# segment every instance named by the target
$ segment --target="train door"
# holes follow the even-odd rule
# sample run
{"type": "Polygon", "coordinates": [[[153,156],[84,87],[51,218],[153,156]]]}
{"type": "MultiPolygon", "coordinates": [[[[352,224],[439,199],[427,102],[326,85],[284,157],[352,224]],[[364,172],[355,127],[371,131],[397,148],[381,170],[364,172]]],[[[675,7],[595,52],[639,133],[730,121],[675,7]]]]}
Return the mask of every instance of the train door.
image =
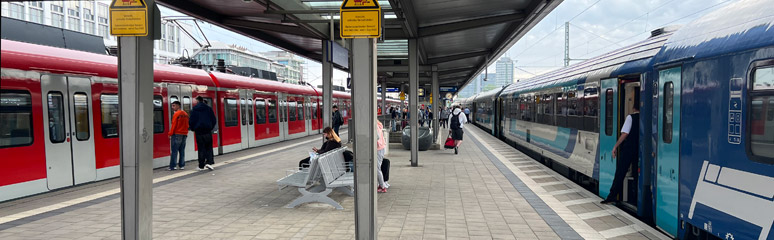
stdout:
{"type": "MultiPolygon", "coordinates": [[[[175,84],[169,84],[167,87],[168,96],[169,98],[168,105],[170,114],[169,119],[170,125],[172,121],[172,117],[174,114],[174,110],[172,110],[172,103],[178,100],[181,104],[181,109],[186,112],[190,116],[193,105],[192,100],[192,87],[190,86],[175,84]]],[[[197,157],[194,132],[189,131],[186,140],[185,156],[185,160],[189,160],[196,159],[197,157]]]]}
{"type": "Polygon", "coordinates": [[[678,183],[679,178],[680,106],[681,78],[681,67],[673,67],[675,68],[664,69],[659,71],[658,80],[658,119],[657,160],[656,189],[655,193],[656,201],[656,226],[673,236],[677,236],[678,226],[678,217],[677,219],[679,194],[678,183]]]}
{"type": "Polygon", "coordinates": [[[48,126],[44,128],[46,152],[47,187],[52,190],[59,188],[96,180],[96,168],[94,142],[92,136],[93,128],[91,124],[92,114],[90,105],[91,101],[91,84],[88,78],[71,77],[50,75],[43,75],[41,79],[42,98],[44,103],[43,118],[48,120],[48,126]]]}
{"type": "Polygon", "coordinates": [[[280,141],[283,141],[287,139],[288,131],[287,104],[287,100],[285,94],[279,92],[278,97],[279,119],[280,141]]]}
{"type": "Polygon", "coordinates": [[[599,140],[599,190],[599,194],[602,198],[606,198],[608,194],[614,178],[616,167],[616,160],[612,156],[612,151],[617,141],[618,135],[617,123],[618,109],[618,78],[601,79],[601,93],[599,107],[600,105],[599,127],[600,131],[599,140]]]}
{"type": "Polygon", "coordinates": [[[253,101],[253,91],[246,89],[240,89],[239,92],[240,101],[241,131],[241,141],[242,149],[244,149],[252,147],[257,146],[257,142],[255,138],[254,106],[253,101]]]}
{"type": "MultiPolygon", "coordinates": [[[[632,168],[627,173],[624,179],[623,184],[622,201],[623,205],[637,211],[638,204],[639,184],[639,178],[640,170],[639,172],[640,163],[639,154],[637,154],[638,158],[632,160],[632,168]]],[[[640,90],[640,82],[634,82],[628,81],[622,85],[621,94],[623,98],[622,106],[619,108],[621,113],[622,113],[618,119],[625,119],[628,115],[632,114],[634,104],[640,104],[639,96],[640,90]]],[[[630,132],[628,138],[637,137],[641,139],[638,132],[630,132]]],[[[639,124],[639,122],[635,122],[631,124],[639,124]]]]}
{"type": "Polygon", "coordinates": [[[305,97],[305,101],[304,108],[305,114],[304,112],[305,123],[306,135],[309,136],[309,135],[313,135],[312,122],[312,108],[313,102],[310,97],[305,97]]]}

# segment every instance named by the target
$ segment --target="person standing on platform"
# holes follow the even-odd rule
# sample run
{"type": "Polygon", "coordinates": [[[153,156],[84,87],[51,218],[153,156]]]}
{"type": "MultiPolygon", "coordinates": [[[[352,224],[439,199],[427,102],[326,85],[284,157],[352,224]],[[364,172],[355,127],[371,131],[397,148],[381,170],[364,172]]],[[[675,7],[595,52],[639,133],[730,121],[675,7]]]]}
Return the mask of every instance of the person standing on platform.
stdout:
{"type": "Polygon", "coordinates": [[[467,106],[464,110],[465,116],[466,114],[466,118],[470,118],[470,114],[471,112],[469,108],[467,106]]]}
{"type": "Polygon", "coordinates": [[[448,107],[439,107],[440,117],[440,126],[444,128],[448,127],[447,126],[448,117],[450,113],[448,109],[448,107]]]}
{"type": "Polygon", "coordinates": [[[384,174],[382,171],[382,165],[385,153],[386,145],[386,139],[384,138],[383,127],[382,123],[380,121],[376,121],[376,127],[377,145],[376,150],[377,148],[377,177],[378,181],[377,192],[382,193],[386,193],[388,187],[389,189],[389,185],[384,179],[384,174]]]}
{"type": "Polygon", "coordinates": [[[197,103],[191,111],[191,115],[189,121],[190,128],[194,131],[198,149],[198,160],[199,164],[198,169],[200,171],[205,169],[214,170],[213,163],[214,165],[214,159],[212,137],[212,130],[216,127],[217,121],[212,108],[206,104],[201,96],[196,97],[197,103]]]}
{"type": "Polygon", "coordinates": [[[170,143],[171,149],[170,162],[168,170],[170,171],[178,169],[184,170],[185,162],[185,154],[186,142],[188,134],[189,124],[189,117],[187,113],[181,110],[181,104],[178,100],[172,103],[172,108],[174,112],[172,119],[168,136],[171,141],[170,143]],[[179,161],[176,159],[179,152],[179,161]]]}
{"type": "Polygon", "coordinates": [[[451,136],[455,143],[455,147],[454,148],[455,154],[458,154],[458,148],[461,143],[463,139],[463,125],[467,122],[467,118],[465,114],[461,114],[463,113],[459,106],[455,106],[453,111],[451,115],[449,115],[449,125],[451,136]]]}
{"type": "Polygon", "coordinates": [[[337,136],[339,135],[339,129],[342,124],[343,126],[343,119],[341,114],[338,108],[335,104],[332,108],[333,111],[332,116],[332,127],[337,136]]]}
{"type": "Polygon", "coordinates": [[[399,114],[395,107],[392,107],[391,110],[391,120],[392,118],[391,125],[392,126],[391,131],[393,132],[397,131],[397,122],[399,114]]]}
{"type": "Polygon", "coordinates": [[[612,157],[617,159],[616,169],[613,182],[608,195],[605,200],[600,203],[603,204],[608,204],[617,203],[623,191],[623,181],[633,163],[635,163],[639,156],[639,102],[635,102],[632,113],[627,117],[621,130],[621,134],[612,151],[612,157]],[[618,149],[619,145],[622,154],[618,158],[618,149]]]}

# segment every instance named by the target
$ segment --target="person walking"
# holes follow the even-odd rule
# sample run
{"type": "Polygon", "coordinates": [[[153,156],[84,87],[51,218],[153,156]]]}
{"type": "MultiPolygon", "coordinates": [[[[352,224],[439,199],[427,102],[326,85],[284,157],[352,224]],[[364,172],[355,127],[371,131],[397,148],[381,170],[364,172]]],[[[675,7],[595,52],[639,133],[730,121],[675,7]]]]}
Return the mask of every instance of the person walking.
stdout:
{"type": "Polygon", "coordinates": [[[441,113],[440,118],[441,116],[440,123],[441,127],[446,128],[447,128],[447,125],[448,117],[450,114],[448,107],[442,107],[444,108],[439,108],[439,112],[441,113]]]}
{"type": "Polygon", "coordinates": [[[397,131],[397,122],[399,114],[395,107],[392,107],[391,110],[391,119],[392,117],[391,126],[391,131],[393,132],[397,131]]]}
{"type": "Polygon", "coordinates": [[[332,116],[332,127],[337,136],[339,135],[339,129],[342,124],[343,126],[343,119],[341,114],[338,108],[335,104],[332,108],[333,111],[332,116]]]}
{"type": "Polygon", "coordinates": [[[214,165],[214,160],[212,138],[212,130],[216,127],[217,121],[212,108],[206,104],[201,96],[196,97],[197,103],[191,111],[191,115],[189,121],[190,128],[194,131],[198,149],[198,160],[199,164],[198,169],[200,171],[205,169],[214,170],[213,163],[214,165]]]}
{"type": "Polygon", "coordinates": [[[466,114],[466,118],[470,118],[470,114],[471,112],[469,108],[467,106],[464,110],[465,116],[466,114]]]}
{"type": "Polygon", "coordinates": [[[601,204],[608,204],[617,203],[623,191],[623,181],[633,163],[638,159],[639,155],[639,103],[635,102],[632,113],[626,117],[624,124],[621,130],[621,134],[612,151],[612,157],[617,159],[616,169],[613,182],[608,195],[605,200],[602,201],[601,204]],[[617,158],[619,145],[621,148],[621,156],[617,158]]]}
{"type": "Polygon", "coordinates": [[[386,193],[388,187],[389,189],[389,185],[384,179],[384,174],[382,171],[382,165],[385,153],[386,147],[386,141],[384,137],[383,129],[383,125],[380,121],[376,121],[376,126],[377,146],[377,179],[378,181],[377,192],[382,193],[386,193]]]}
{"type": "Polygon", "coordinates": [[[170,162],[168,170],[172,171],[177,169],[184,170],[185,162],[185,154],[186,142],[188,134],[189,124],[189,117],[187,113],[181,110],[181,104],[178,100],[172,103],[172,108],[174,112],[172,119],[168,136],[171,142],[170,143],[171,149],[170,162]],[[179,153],[179,164],[177,159],[179,153]]]}
{"type": "Polygon", "coordinates": [[[451,115],[449,115],[449,123],[450,133],[455,143],[454,148],[455,154],[458,154],[458,148],[461,143],[463,139],[463,125],[467,122],[467,118],[465,114],[461,114],[463,113],[459,106],[455,106],[453,111],[451,115]]]}

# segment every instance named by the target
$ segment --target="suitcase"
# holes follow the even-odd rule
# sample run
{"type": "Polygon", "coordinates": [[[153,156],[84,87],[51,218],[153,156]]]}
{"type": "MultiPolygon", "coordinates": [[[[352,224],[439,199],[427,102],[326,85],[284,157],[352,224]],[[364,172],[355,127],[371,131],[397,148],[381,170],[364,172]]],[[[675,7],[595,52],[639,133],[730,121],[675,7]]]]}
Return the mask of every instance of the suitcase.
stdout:
{"type": "Polygon", "coordinates": [[[381,169],[383,176],[385,182],[389,180],[389,175],[390,163],[389,159],[384,158],[382,162],[381,169]]]}
{"type": "Polygon", "coordinates": [[[446,140],[445,143],[444,148],[449,149],[453,149],[455,146],[454,140],[453,140],[450,135],[446,140]]]}

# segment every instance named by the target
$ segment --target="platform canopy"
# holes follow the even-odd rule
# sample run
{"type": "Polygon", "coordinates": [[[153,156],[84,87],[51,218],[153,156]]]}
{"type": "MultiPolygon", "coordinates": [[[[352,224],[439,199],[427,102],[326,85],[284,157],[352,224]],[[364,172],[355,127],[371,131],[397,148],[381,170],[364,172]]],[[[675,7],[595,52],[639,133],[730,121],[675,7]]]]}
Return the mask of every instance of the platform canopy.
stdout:
{"type": "MultiPolygon", "coordinates": [[[[379,0],[384,17],[382,38],[378,42],[378,74],[392,88],[408,82],[408,48],[407,39],[418,39],[418,52],[420,84],[430,83],[430,66],[437,66],[439,85],[443,87],[455,87],[459,90],[484,70],[484,66],[494,62],[519,39],[559,4],[562,0],[443,0],[379,0]]],[[[338,11],[342,0],[157,0],[160,4],[208,22],[316,61],[322,61],[323,41],[332,39],[345,46],[339,35],[338,11]]],[[[348,66],[335,65],[345,71],[348,66]]]]}

